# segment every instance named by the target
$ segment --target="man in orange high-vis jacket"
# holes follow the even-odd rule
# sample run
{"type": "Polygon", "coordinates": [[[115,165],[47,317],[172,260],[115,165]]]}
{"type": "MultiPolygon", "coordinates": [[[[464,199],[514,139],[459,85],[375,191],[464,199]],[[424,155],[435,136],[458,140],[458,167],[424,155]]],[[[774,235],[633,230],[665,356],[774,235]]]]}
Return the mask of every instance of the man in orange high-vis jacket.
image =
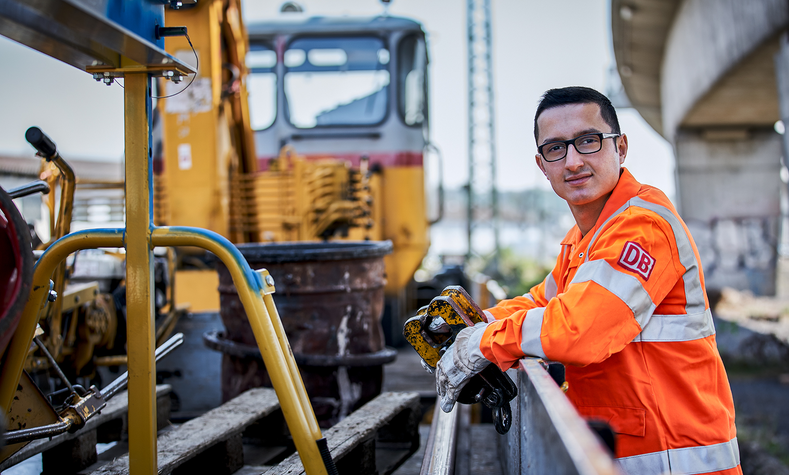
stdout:
{"type": "Polygon", "coordinates": [[[505,370],[512,367],[527,354],[566,364],[567,396],[582,416],[607,421],[617,434],[616,457],[623,472],[635,475],[674,473],[691,474],[741,474],[731,391],[717,348],[698,252],[689,231],[668,198],[657,188],[640,184],[623,165],[628,149],[627,137],[621,133],[615,111],[607,97],[589,88],[574,87],[549,90],[543,97],[535,115],[535,136],[538,145],[537,164],[559,196],[566,200],[577,223],[562,241],[562,250],[552,272],[525,296],[503,301],[486,312],[488,321],[463,330],[436,367],[437,388],[444,412],[452,408],[464,383],[491,362],[505,370]]]}

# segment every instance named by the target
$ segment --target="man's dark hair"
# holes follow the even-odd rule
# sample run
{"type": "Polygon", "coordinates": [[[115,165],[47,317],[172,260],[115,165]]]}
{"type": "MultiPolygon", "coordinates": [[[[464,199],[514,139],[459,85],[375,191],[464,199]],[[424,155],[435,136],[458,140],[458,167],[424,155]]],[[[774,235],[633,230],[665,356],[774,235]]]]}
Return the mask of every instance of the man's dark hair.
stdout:
{"type": "Polygon", "coordinates": [[[583,103],[593,103],[599,106],[601,115],[603,119],[611,128],[613,133],[620,134],[620,128],[616,112],[610,101],[606,96],[595,90],[587,87],[574,86],[570,87],[551,89],[545,92],[542,97],[537,109],[534,120],[534,131],[535,141],[538,142],[538,128],[537,121],[539,117],[545,110],[556,107],[565,105],[583,103]]]}

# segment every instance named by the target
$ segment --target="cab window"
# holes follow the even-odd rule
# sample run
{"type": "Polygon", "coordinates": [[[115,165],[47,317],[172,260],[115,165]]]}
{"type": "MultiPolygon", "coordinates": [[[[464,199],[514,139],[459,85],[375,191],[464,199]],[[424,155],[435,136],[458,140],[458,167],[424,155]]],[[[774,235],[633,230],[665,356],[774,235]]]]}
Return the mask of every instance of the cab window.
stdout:
{"type": "Polygon", "coordinates": [[[298,128],[310,128],[326,126],[361,125],[373,125],[381,122],[386,118],[388,89],[390,78],[388,67],[390,54],[383,40],[377,37],[361,36],[357,37],[304,37],[295,39],[289,44],[284,56],[285,69],[284,85],[289,121],[298,128]]]}
{"type": "Polygon", "coordinates": [[[249,70],[246,83],[249,99],[249,105],[251,126],[255,130],[261,130],[269,127],[273,124],[276,117],[277,91],[277,80],[275,71],[276,61],[276,52],[268,46],[263,44],[251,44],[250,49],[246,56],[246,64],[249,70]]]}
{"type": "Polygon", "coordinates": [[[398,98],[398,107],[401,118],[407,125],[414,126],[421,125],[425,119],[425,97],[426,85],[425,81],[426,57],[424,44],[415,33],[402,39],[398,47],[398,69],[397,76],[398,98]]]}

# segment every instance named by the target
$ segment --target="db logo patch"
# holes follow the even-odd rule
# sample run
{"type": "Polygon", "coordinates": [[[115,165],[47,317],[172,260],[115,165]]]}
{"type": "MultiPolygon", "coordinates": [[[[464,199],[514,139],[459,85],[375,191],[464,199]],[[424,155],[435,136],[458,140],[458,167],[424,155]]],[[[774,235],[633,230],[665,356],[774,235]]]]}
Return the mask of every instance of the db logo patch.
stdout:
{"type": "Polygon", "coordinates": [[[627,241],[618,262],[621,266],[642,276],[644,280],[648,280],[655,265],[656,260],[638,244],[634,242],[627,241]]]}

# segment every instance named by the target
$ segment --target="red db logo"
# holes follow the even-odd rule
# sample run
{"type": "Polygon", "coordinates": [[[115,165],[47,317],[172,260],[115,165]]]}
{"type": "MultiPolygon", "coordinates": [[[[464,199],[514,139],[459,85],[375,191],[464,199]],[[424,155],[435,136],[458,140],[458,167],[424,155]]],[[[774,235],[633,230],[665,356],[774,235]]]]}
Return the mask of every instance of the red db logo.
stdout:
{"type": "Polygon", "coordinates": [[[621,266],[642,276],[644,280],[648,280],[656,262],[654,258],[650,255],[638,244],[634,242],[627,241],[618,262],[621,266]]]}

